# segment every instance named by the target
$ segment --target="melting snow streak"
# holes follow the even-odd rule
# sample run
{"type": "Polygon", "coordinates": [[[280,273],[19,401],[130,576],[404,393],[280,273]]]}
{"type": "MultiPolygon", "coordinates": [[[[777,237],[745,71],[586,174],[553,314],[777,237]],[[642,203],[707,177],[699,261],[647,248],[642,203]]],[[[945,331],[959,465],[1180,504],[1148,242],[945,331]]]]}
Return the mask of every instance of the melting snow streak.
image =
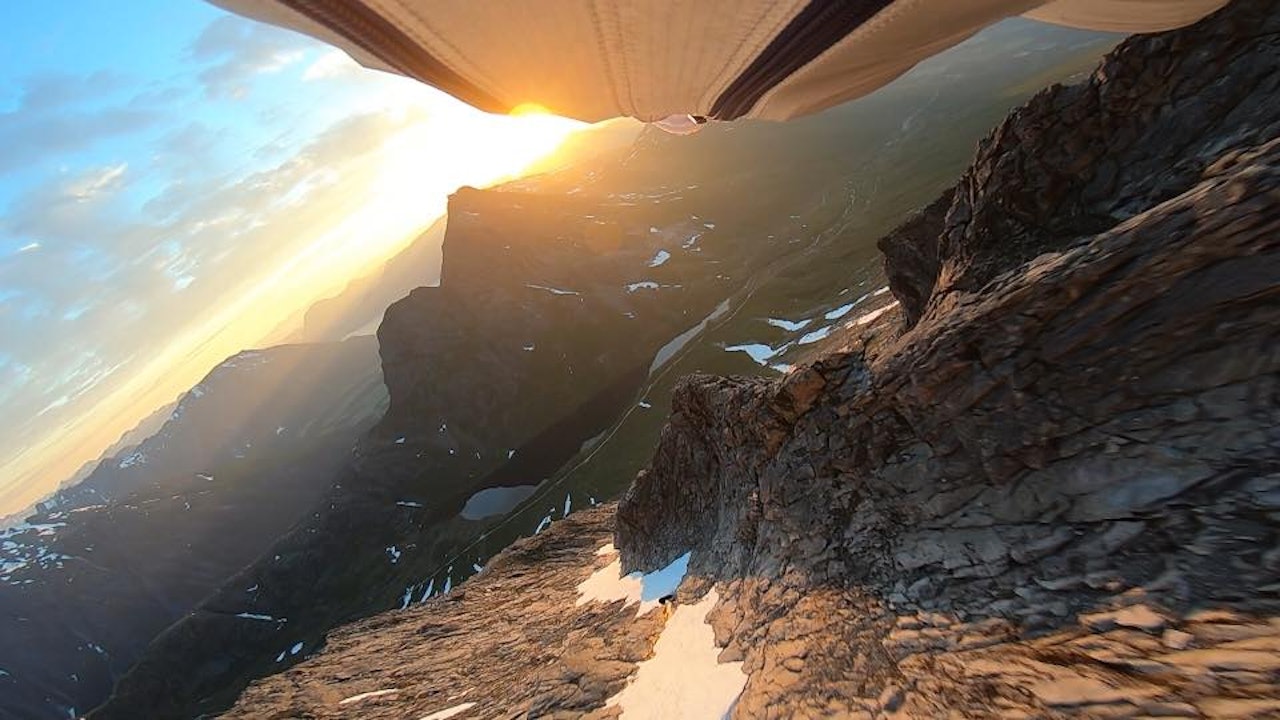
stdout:
{"type": "Polygon", "coordinates": [[[542,285],[532,284],[526,284],[527,288],[542,290],[557,295],[575,296],[581,294],[576,291],[561,289],[542,285]]]}
{"type": "Polygon", "coordinates": [[[476,702],[468,702],[439,711],[420,718],[420,720],[446,720],[462,713],[476,705],[476,702]]]}
{"type": "Polygon", "coordinates": [[[346,698],[337,703],[341,706],[359,702],[366,699],[395,693],[399,692],[398,689],[391,688],[362,693],[357,695],[346,698]]]}

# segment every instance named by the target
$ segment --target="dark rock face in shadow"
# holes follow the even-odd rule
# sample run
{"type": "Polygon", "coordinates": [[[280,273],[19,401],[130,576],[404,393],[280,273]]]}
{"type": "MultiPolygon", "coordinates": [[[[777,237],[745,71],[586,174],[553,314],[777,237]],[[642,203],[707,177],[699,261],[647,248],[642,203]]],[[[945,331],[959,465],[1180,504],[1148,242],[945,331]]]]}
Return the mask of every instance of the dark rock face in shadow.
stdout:
{"type": "Polygon", "coordinates": [[[952,188],[877,242],[877,247],[885,256],[884,265],[890,289],[901,304],[903,317],[908,326],[914,325],[921,317],[937,282],[940,269],[938,239],[944,228],[948,211],[954,202],[955,190],[952,188]]]}

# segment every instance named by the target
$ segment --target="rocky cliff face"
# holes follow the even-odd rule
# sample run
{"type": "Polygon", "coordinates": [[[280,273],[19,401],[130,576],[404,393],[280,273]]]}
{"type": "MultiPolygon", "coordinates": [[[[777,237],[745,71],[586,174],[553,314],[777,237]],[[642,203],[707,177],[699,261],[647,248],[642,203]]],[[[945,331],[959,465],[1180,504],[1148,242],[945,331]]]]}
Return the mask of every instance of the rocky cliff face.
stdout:
{"type": "Polygon", "coordinates": [[[1122,44],[1085,85],[1048,90],[1009,118],[985,143],[955,191],[889,238],[887,271],[908,310],[909,332],[850,335],[836,352],[780,381],[693,377],[686,383],[650,469],[639,477],[618,510],[617,543],[630,567],[651,568],[694,548],[693,571],[721,582],[721,601],[709,622],[750,676],[737,715],[871,713],[886,706],[917,716],[1075,712],[1126,715],[1184,712],[1212,717],[1272,713],[1280,707],[1274,654],[1277,645],[1280,419],[1277,289],[1280,285],[1280,103],[1280,27],[1268,2],[1240,2],[1194,28],[1122,44]],[[937,262],[899,262],[912,245],[937,262]],[[1197,625],[1209,617],[1229,620],[1230,628],[1197,625]]]}
{"type": "Polygon", "coordinates": [[[464,188],[450,200],[450,231],[444,249],[444,272],[440,286],[419,288],[389,308],[379,331],[384,374],[392,404],[385,418],[359,449],[358,473],[404,483],[433,473],[432,494],[449,494],[448,477],[458,488],[474,490],[478,478],[501,470],[512,451],[532,463],[537,452],[556,456],[517,471],[503,471],[513,484],[529,484],[549,475],[586,440],[600,431],[639,387],[659,347],[714,307],[717,282],[704,276],[709,264],[729,260],[722,254],[671,253],[666,232],[650,232],[650,227],[675,225],[691,236],[704,227],[671,207],[644,211],[644,220],[627,218],[627,208],[595,198],[566,199],[464,188]],[[576,415],[577,431],[558,431],[558,449],[532,442],[559,420],[576,415]],[[598,409],[573,410],[601,397],[598,409]]]}
{"type": "Polygon", "coordinates": [[[890,260],[886,266],[895,293],[904,299],[909,322],[927,305],[941,314],[953,308],[952,300],[978,291],[999,275],[1043,253],[1063,250],[1186,192],[1236,161],[1236,156],[1277,136],[1275,55],[1264,35],[1271,20],[1261,6],[1252,10],[1241,9],[1190,29],[1120,46],[1085,83],[1046,91],[1009,116],[980,146],[973,164],[951,193],[881,243],[890,260]]]}
{"type": "Polygon", "coordinates": [[[501,555],[461,591],[407,613],[382,616],[339,633],[331,647],[296,669],[252,686],[232,716],[391,717],[448,709],[468,717],[615,717],[619,691],[643,685],[647,659],[663,655],[663,638],[689,610],[703,613],[719,660],[742,673],[732,717],[1139,717],[1261,717],[1280,713],[1280,472],[1280,139],[1280,21],[1269,2],[1240,0],[1192,29],[1127,40],[1084,85],[1052,88],[1015,113],[990,137],[957,187],[885,240],[888,276],[904,310],[841,326],[814,361],[778,379],[696,376],[682,382],[653,458],[618,506],[576,515],[501,555]],[[624,599],[600,603],[580,583],[612,571],[605,542],[612,527],[622,569],[648,571],[689,562],[673,604],[638,614],[624,599]]]}

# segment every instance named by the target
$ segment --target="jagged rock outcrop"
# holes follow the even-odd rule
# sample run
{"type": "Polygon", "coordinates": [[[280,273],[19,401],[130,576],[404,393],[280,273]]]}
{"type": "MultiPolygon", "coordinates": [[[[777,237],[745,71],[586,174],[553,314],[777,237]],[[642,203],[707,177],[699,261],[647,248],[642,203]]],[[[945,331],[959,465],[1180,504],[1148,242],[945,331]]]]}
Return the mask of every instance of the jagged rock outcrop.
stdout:
{"type": "MultiPolygon", "coordinates": [[[[901,337],[848,337],[846,347],[780,381],[696,377],[686,381],[654,459],[619,506],[617,543],[630,567],[650,569],[694,548],[693,571],[721,582],[721,602],[712,619],[728,658],[743,659],[750,676],[737,717],[859,715],[890,709],[917,717],[1091,715],[1263,716],[1280,712],[1276,614],[1280,609],[1280,394],[1280,179],[1278,23],[1268,2],[1239,2],[1195,28],[1123,44],[1085,86],[1047,91],[996,130],[957,189],[936,246],[941,266],[935,286],[902,297],[930,297],[918,323],[901,337]]],[[[926,238],[938,217],[935,206],[919,216],[896,243],[926,238]]],[[[888,270],[909,286],[924,273],[893,265],[888,270]]]]}
{"type": "Polygon", "coordinates": [[[907,321],[913,325],[923,307],[922,297],[939,313],[951,310],[950,294],[976,292],[998,275],[1045,252],[1061,250],[1186,192],[1233,161],[1233,155],[1276,137],[1280,119],[1275,100],[1280,88],[1274,39],[1274,9],[1266,3],[1244,3],[1190,28],[1122,44],[1085,83],[1047,90],[1013,113],[980,145],[975,160],[951,193],[881,243],[889,260],[886,268],[896,294],[905,302],[907,321]],[[910,235],[901,251],[896,236],[910,235]]]}
{"type": "Polygon", "coordinates": [[[908,327],[918,322],[929,300],[938,277],[940,260],[938,244],[939,236],[945,224],[947,213],[954,201],[956,191],[953,187],[877,242],[877,247],[885,256],[884,266],[891,291],[901,304],[903,317],[908,327]]]}
{"type": "Polygon", "coordinates": [[[1280,506],[1277,287],[1280,276],[1280,146],[1274,143],[1228,173],[1057,256],[1037,261],[939,321],[881,346],[840,352],[782,382],[707,378],[688,380],[653,463],[618,509],[618,545],[632,566],[653,567],[693,547],[695,571],[725,583],[714,624],[752,677],[740,702],[740,716],[870,712],[885,687],[907,692],[902,710],[919,717],[1075,711],[1139,716],[1150,702],[1192,704],[1203,716],[1241,696],[1258,712],[1279,702],[1274,663],[1280,570],[1275,554],[1280,506]],[[1248,643],[1180,655],[1159,645],[1160,632],[1207,611],[1227,613],[1249,626],[1248,643]],[[1132,605],[1145,620],[1127,637],[1086,639],[1090,615],[1132,605]],[[794,658],[803,661],[795,674],[773,672],[794,658]]]}
{"type": "MultiPolygon", "coordinates": [[[[827,354],[779,379],[695,376],[683,381],[652,461],[617,506],[613,537],[627,569],[654,570],[691,551],[675,612],[714,589],[720,598],[707,617],[723,662],[740,662],[747,679],[731,717],[1280,717],[1280,265],[1279,33],[1271,2],[1240,0],[1194,28],[1125,42],[1085,86],[1048,90],[997,130],[951,197],[931,206],[883,243],[902,312],[842,328],[826,345],[827,354]]],[[[380,617],[344,631],[324,654],[246,691],[234,716],[399,717],[468,704],[462,717],[616,717],[618,708],[605,702],[653,649],[665,610],[639,616],[619,603],[578,605],[573,588],[598,567],[611,520],[608,507],[575,515],[502,554],[460,592],[408,612],[380,617]]]]}

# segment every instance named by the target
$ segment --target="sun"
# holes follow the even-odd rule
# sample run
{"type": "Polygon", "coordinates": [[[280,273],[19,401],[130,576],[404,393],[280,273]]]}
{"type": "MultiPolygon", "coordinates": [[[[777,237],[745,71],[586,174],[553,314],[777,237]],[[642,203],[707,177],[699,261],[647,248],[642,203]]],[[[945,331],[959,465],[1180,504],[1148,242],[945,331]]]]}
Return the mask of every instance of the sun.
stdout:
{"type": "Polygon", "coordinates": [[[488,187],[519,177],[531,166],[554,152],[571,135],[587,125],[552,114],[537,104],[524,103],[505,116],[485,113],[433,92],[398,97],[409,102],[394,111],[398,128],[382,140],[380,150],[372,156],[367,186],[351,188],[359,196],[358,209],[335,225],[301,254],[315,265],[308,270],[296,267],[289,273],[291,277],[313,276],[307,287],[332,283],[359,268],[369,268],[399,250],[445,211],[445,199],[460,186],[488,187]]]}
{"type": "Polygon", "coordinates": [[[508,113],[508,115],[516,117],[534,115],[554,115],[554,113],[545,107],[539,104],[530,102],[525,102],[514,106],[508,113]]]}

